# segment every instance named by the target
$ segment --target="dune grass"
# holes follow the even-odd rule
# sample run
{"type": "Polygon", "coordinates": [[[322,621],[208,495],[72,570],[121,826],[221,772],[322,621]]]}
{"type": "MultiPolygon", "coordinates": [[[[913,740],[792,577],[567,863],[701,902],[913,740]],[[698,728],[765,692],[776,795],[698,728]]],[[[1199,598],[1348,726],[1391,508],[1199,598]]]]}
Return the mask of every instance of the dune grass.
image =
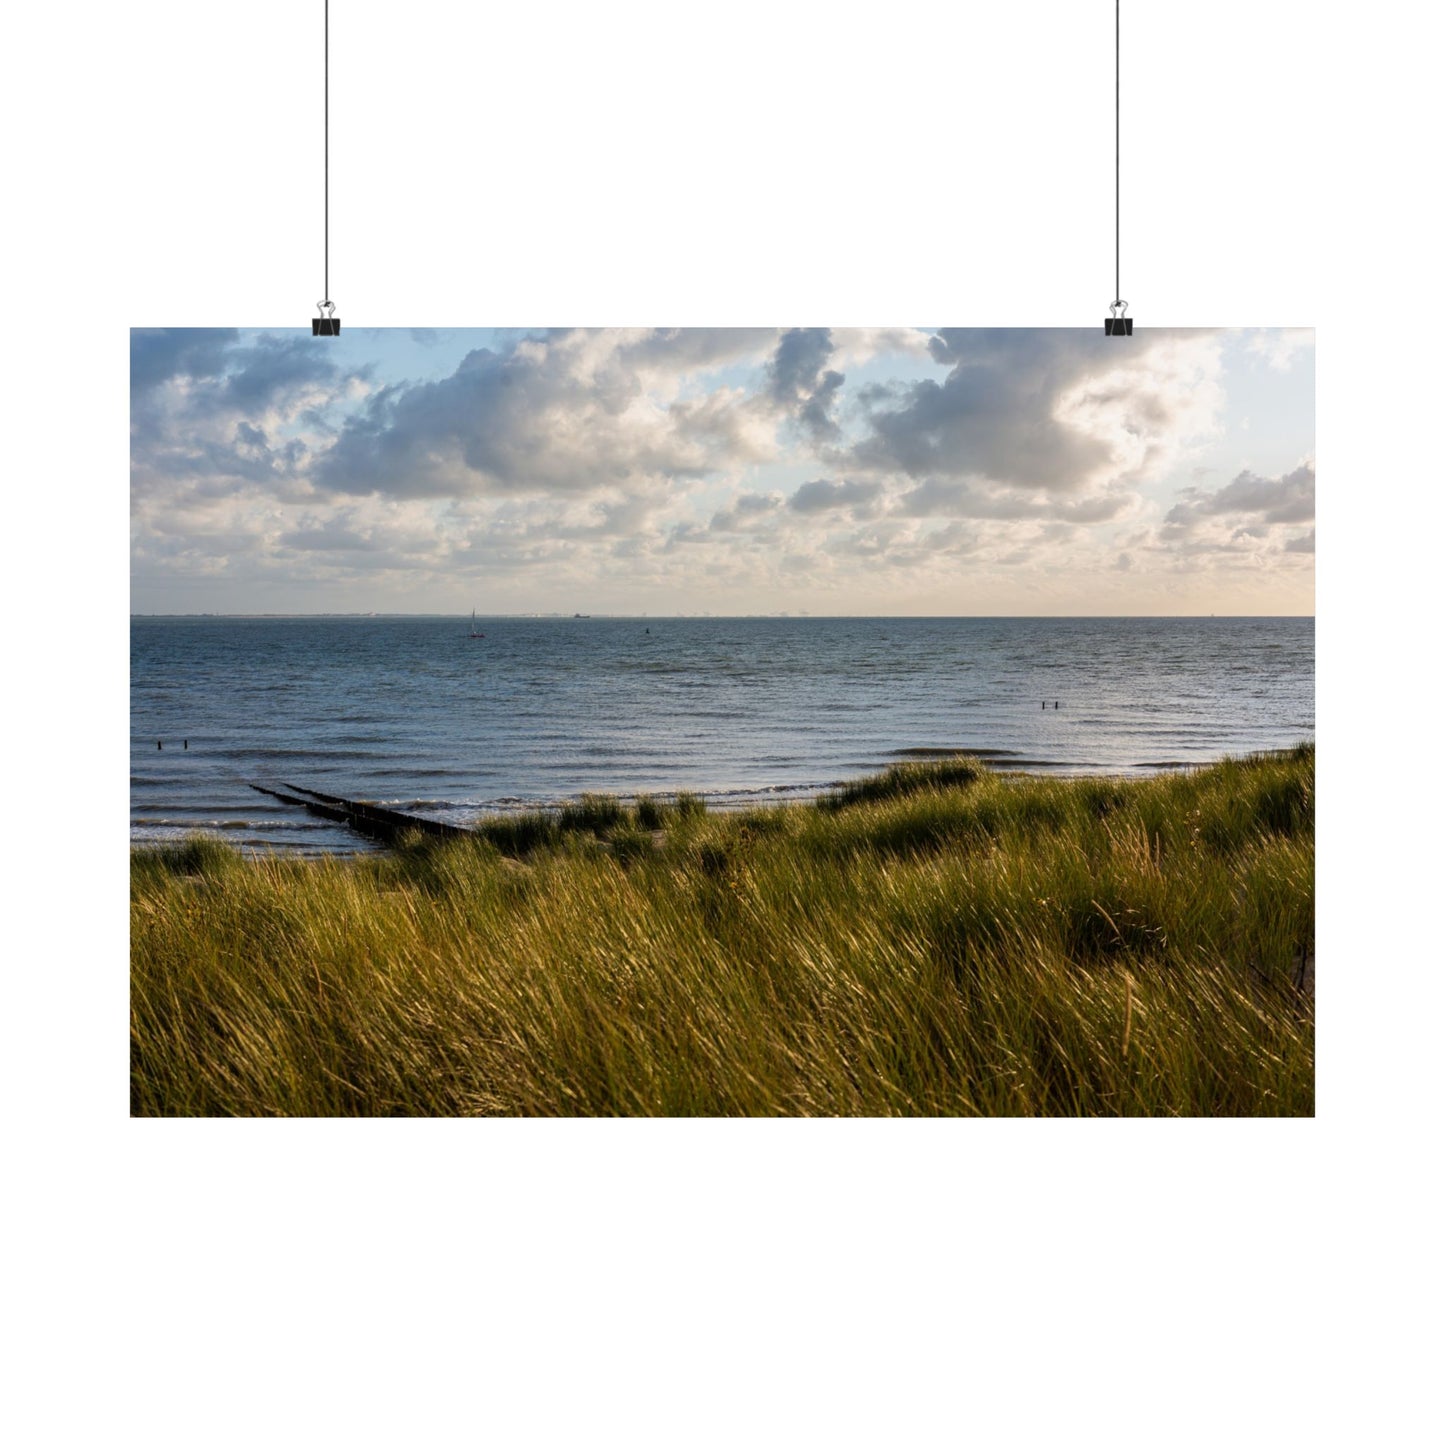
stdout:
{"type": "Polygon", "coordinates": [[[1313,747],[1279,756],[1231,761],[1191,774],[1130,780],[1007,778],[964,760],[909,764],[813,804],[710,816],[696,798],[669,805],[590,798],[563,815],[497,821],[472,842],[409,841],[386,857],[253,862],[208,839],[132,854],[132,1112],[144,1115],[776,1115],[1307,1115],[1313,1112],[1313,747]]]}
{"type": "Polygon", "coordinates": [[[932,762],[908,762],[892,765],[881,773],[843,784],[819,799],[818,806],[833,812],[858,803],[904,797],[919,792],[937,792],[940,788],[976,781],[981,768],[976,760],[968,758],[950,758],[932,762]]]}

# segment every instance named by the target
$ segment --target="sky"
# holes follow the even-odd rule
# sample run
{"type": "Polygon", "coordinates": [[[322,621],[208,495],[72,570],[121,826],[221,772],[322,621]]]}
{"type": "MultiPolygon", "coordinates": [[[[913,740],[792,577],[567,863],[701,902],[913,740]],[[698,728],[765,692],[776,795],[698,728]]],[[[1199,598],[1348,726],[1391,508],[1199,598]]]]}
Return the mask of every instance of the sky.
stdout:
{"type": "Polygon", "coordinates": [[[1314,334],[1303,330],[1140,330],[1131,338],[1106,338],[1099,329],[775,328],[548,330],[346,330],[334,340],[288,331],[134,329],[131,340],[132,611],[138,613],[532,613],[904,615],[1049,615],[1312,614],[1314,610],[1314,334]]]}

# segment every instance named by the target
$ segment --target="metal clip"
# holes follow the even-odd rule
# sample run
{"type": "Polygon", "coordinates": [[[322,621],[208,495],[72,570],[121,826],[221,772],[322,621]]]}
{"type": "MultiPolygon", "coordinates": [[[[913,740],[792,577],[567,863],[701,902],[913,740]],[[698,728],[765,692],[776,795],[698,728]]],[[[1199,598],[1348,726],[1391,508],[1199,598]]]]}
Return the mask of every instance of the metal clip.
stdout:
{"type": "Polygon", "coordinates": [[[1128,303],[1122,300],[1116,300],[1109,305],[1110,315],[1104,322],[1105,335],[1122,336],[1132,336],[1133,319],[1124,316],[1128,303]]]}
{"type": "Polygon", "coordinates": [[[339,336],[341,322],[335,315],[336,305],[328,299],[317,303],[322,315],[312,319],[312,336],[339,336]]]}

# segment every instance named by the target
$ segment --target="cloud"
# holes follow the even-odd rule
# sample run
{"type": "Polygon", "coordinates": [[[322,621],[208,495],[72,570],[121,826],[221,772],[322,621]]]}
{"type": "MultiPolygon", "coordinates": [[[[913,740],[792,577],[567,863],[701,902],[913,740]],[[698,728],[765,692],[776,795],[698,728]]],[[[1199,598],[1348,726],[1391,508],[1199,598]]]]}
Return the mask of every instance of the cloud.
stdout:
{"type": "Polygon", "coordinates": [[[1315,333],[1313,328],[1276,328],[1257,331],[1251,338],[1249,348],[1251,353],[1263,357],[1273,369],[1282,371],[1289,370],[1301,354],[1313,351],[1315,344],[1315,333]]]}
{"type": "Polygon", "coordinates": [[[199,393],[215,411],[255,417],[277,408],[294,412],[308,404],[329,402],[343,370],[332,357],[307,338],[284,338],[262,337],[252,347],[231,354],[229,366],[212,391],[199,393]]]}
{"type": "Polygon", "coordinates": [[[733,501],[730,506],[715,513],[710,524],[712,532],[733,532],[754,530],[776,515],[785,503],[779,494],[740,493],[733,501]]]}
{"type": "Polygon", "coordinates": [[[950,369],[945,379],[869,387],[859,392],[868,422],[867,434],[846,453],[852,468],[931,479],[973,478],[1032,493],[1069,494],[1150,479],[1174,464],[1186,446],[1214,429],[1224,396],[1217,383],[1220,362],[1218,338],[1207,332],[1145,332],[1124,349],[1090,330],[941,330],[929,344],[934,360],[950,369]]]}
{"type": "Polygon", "coordinates": [[[343,367],[328,348],[317,347],[309,336],[246,335],[232,330],[184,329],[166,332],[132,331],[131,418],[132,491],[135,498],[172,493],[177,483],[199,491],[223,491],[248,483],[266,486],[297,483],[313,449],[329,441],[323,412],[338,400],[365,394],[371,367],[343,367]]]}
{"type": "Polygon", "coordinates": [[[374,536],[357,531],[342,515],[321,520],[316,520],[300,528],[281,533],[277,538],[279,545],[303,551],[373,551],[379,546],[374,536]]]}
{"type": "Polygon", "coordinates": [[[955,479],[931,478],[899,496],[898,505],[906,514],[923,517],[964,517],[1009,520],[1054,518],[1077,522],[1101,522],[1120,518],[1135,507],[1134,493],[1117,489],[1081,497],[1055,496],[955,479]]]}
{"type": "MultiPolygon", "coordinates": [[[[604,351],[616,340],[618,360],[623,366],[644,377],[710,372],[735,363],[760,358],[774,344],[779,334],[776,328],[643,328],[631,330],[616,329],[583,333],[597,339],[604,351]]],[[[576,336],[576,332],[562,331],[548,334],[561,337],[576,336]]]]}
{"type": "Polygon", "coordinates": [[[866,481],[818,479],[801,485],[788,500],[789,507],[797,513],[814,514],[849,508],[856,515],[874,510],[883,490],[882,484],[875,480],[866,481]]]}
{"type": "Polygon", "coordinates": [[[182,377],[194,382],[218,376],[224,371],[240,333],[234,328],[212,328],[155,329],[137,328],[132,330],[130,356],[132,393],[144,394],[173,378],[182,377]]]}
{"type": "Polygon", "coordinates": [[[775,448],[772,427],[745,392],[717,386],[700,395],[680,395],[680,378],[694,369],[720,366],[757,348],[755,334],[573,331],[522,340],[508,350],[475,349],[443,380],[383,389],[345,423],[334,446],[320,459],[314,473],[318,485],[340,493],[438,497],[531,492],[582,492],[659,476],[685,482],[770,458],[775,448]]]}
{"type": "Polygon", "coordinates": [[[817,440],[834,439],[841,433],[831,411],[846,379],[842,373],[824,367],[834,349],[829,328],[796,328],[783,333],[767,369],[767,393],[777,406],[795,418],[806,434],[817,440]]]}
{"type": "Polygon", "coordinates": [[[1138,554],[1149,554],[1183,570],[1197,570],[1205,565],[1221,570],[1268,567],[1283,575],[1291,570],[1312,569],[1314,548],[1313,520],[1315,513],[1315,467],[1310,459],[1274,479],[1261,476],[1246,468],[1218,489],[1185,487],[1158,527],[1122,540],[1138,554]]]}
{"type": "Polygon", "coordinates": [[[1189,487],[1181,493],[1182,499],[1165,517],[1166,524],[1191,528],[1205,517],[1255,515],[1268,524],[1299,523],[1313,520],[1315,515],[1315,471],[1313,461],[1307,460],[1290,472],[1275,479],[1262,478],[1247,470],[1242,471],[1224,487],[1212,492],[1189,487]]]}
{"type": "Polygon", "coordinates": [[[347,374],[327,349],[314,346],[310,337],[259,335],[245,341],[233,330],[186,329],[164,332],[132,331],[131,357],[133,420],[151,418],[156,407],[170,414],[171,420],[194,424],[215,417],[255,417],[279,406],[293,413],[310,402],[329,402],[344,378],[364,376],[370,369],[362,366],[347,374]]]}
{"type": "Polygon", "coordinates": [[[829,332],[833,347],[830,359],[839,367],[859,366],[879,357],[902,356],[921,361],[930,359],[929,345],[932,334],[916,327],[882,327],[878,328],[832,328],[829,332]]]}

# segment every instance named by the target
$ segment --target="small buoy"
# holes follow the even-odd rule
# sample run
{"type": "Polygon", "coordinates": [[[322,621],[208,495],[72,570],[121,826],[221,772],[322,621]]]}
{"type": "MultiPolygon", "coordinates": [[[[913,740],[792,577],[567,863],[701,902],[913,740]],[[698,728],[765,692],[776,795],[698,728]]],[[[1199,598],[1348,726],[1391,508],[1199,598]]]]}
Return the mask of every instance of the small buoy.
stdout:
{"type": "Polygon", "coordinates": [[[1053,705],[1055,710],[1058,710],[1059,704],[1056,700],[1053,705]]]}
{"type": "Polygon", "coordinates": [[[183,750],[188,750],[188,740],[183,740],[183,750]]]}
{"type": "Polygon", "coordinates": [[[162,750],[162,744],[160,740],[158,740],[156,745],[158,750],[162,750]]]}

